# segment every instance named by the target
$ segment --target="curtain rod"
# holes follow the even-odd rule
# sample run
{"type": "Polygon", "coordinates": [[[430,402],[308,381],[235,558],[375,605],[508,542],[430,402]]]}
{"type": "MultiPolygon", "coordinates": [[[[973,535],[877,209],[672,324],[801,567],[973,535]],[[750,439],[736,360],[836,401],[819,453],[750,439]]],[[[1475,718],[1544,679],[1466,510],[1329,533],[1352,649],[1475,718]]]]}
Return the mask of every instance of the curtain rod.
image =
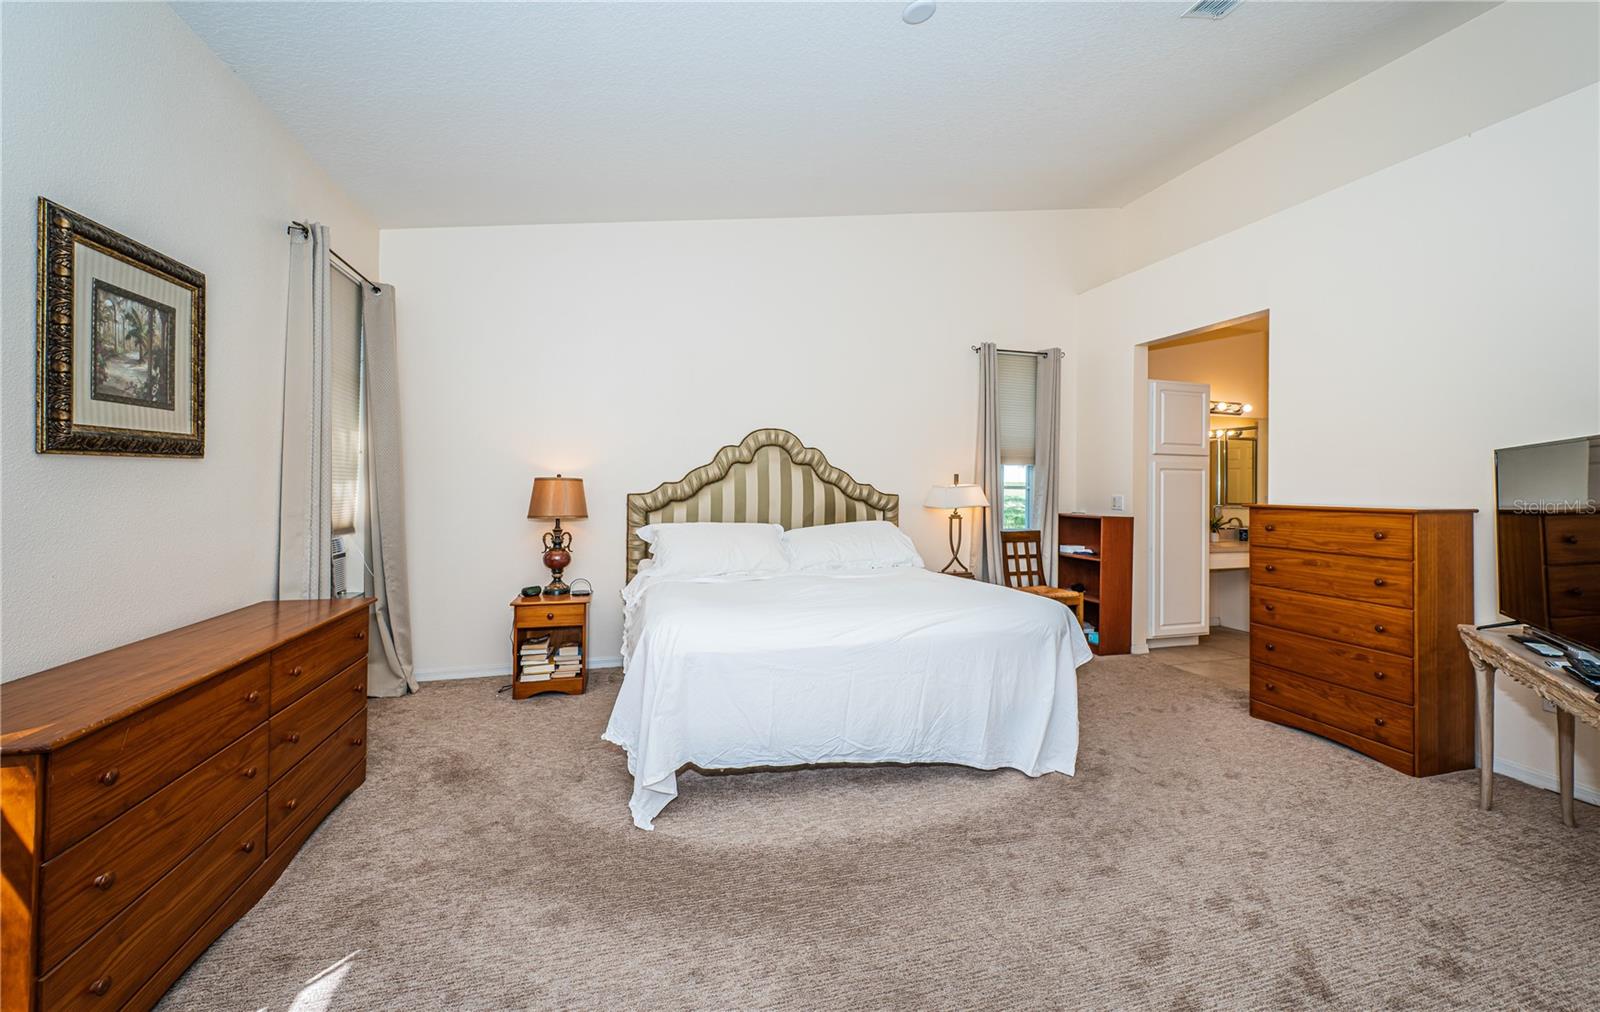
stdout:
{"type": "MultiPolygon", "coordinates": [[[[330,257],[370,287],[374,294],[380,294],[382,289],[336,251],[329,249],[330,257]]],[[[303,235],[309,236],[309,226],[305,223],[293,221],[286,227],[286,232],[298,231],[303,235]]]]}
{"type": "MultiPolygon", "coordinates": [[[[1048,357],[1049,351],[1033,351],[996,348],[997,354],[1021,355],[1037,357],[1048,357]]],[[[974,345],[970,347],[973,352],[977,352],[981,350],[981,346],[974,345]]]]}

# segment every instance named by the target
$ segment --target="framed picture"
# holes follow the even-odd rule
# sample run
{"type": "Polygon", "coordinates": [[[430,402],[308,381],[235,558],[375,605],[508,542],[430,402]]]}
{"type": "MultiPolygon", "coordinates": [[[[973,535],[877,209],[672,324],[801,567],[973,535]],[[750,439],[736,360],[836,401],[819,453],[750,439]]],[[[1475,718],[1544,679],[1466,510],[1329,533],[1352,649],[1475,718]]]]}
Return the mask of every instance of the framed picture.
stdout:
{"type": "Polygon", "coordinates": [[[204,393],[205,275],[43,197],[38,209],[38,299],[36,451],[58,453],[198,457],[204,456],[204,393]]]}

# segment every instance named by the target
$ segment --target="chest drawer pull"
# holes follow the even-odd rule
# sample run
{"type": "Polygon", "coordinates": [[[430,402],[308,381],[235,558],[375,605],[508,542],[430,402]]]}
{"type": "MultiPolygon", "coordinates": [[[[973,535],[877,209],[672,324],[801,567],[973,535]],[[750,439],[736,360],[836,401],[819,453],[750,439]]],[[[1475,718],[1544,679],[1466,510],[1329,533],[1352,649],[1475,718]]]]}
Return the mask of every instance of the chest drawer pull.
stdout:
{"type": "Polygon", "coordinates": [[[1265,688],[1269,691],[1276,691],[1276,684],[1272,682],[1265,683],[1265,688]]]}
{"type": "Polygon", "coordinates": [[[109,787],[113,785],[118,781],[120,774],[118,768],[113,768],[104,772],[98,779],[99,783],[105,786],[109,787]]]}
{"type": "Polygon", "coordinates": [[[249,704],[253,704],[260,699],[260,692],[253,690],[245,696],[245,701],[249,704]]]}
{"type": "Polygon", "coordinates": [[[546,617],[547,620],[553,620],[554,616],[553,612],[547,612],[546,617]]]}
{"type": "Polygon", "coordinates": [[[1381,671],[1375,671],[1374,674],[1375,679],[1381,681],[1386,678],[1386,673],[1380,670],[1381,671]]]}
{"type": "Polygon", "coordinates": [[[96,996],[103,996],[110,988],[112,982],[112,978],[108,976],[103,976],[98,978],[88,985],[87,991],[96,996]]]}
{"type": "Polygon", "coordinates": [[[283,735],[283,741],[292,744],[297,744],[301,739],[299,732],[291,732],[283,735]]]}
{"type": "Polygon", "coordinates": [[[1271,603],[1266,603],[1264,607],[1266,611],[1271,612],[1275,611],[1275,605],[1271,603]]]}
{"type": "Polygon", "coordinates": [[[355,639],[358,641],[364,641],[367,636],[367,632],[364,630],[359,630],[355,635],[355,639]]]}
{"type": "Polygon", "coordinates": [[[1375,531],[1373,536],[1375,540],[1381,541],[1386,539],[1386,532],[1379,530],[1381,531],[1375,531]]]}
{"type": "Polygon", "coordinates": [[[1267,572],[1276,572],[1276,565],[1269,563],[1264,566],[1264,570],[1267,572]]]}
{"type": "Polygon", "coordinates": [[[252,779],[257,775],[258,769],[254,765],[241,770],[242,776],[246,779],[252,779]]]}
{"type": "Polygon", "coordinates": [[[1378,577],[1380,578],[1375,578],[1373,582],[1375,587],[1381,587],[1386,586],[1387,582],[1384,578],[1378,577]]]}
{"type": "Polygon", "coordinates": [[[1276,645],[1270,642],[1265,644],[1265,649],[1270,652],[1276,652],[1276,645]]]}
{"type": "Polygon", "coordinates": [[[303,672],[303,666],[296,665],[289,670],[288,675],[291,677],[299,677],[303,672]]]}
{"type": "Polygon", "coordinates": [[[1382,634],[1386,632],[1386,627],[1382,624],[1375,624],[1373,628],[1376,633],[1382,634]]]}
{"type": "Polygon", "coordinates": [[[108,889],[114,884],[116,877],[115,872],[106,872],[98,875],[91,881],[94,887],[103,891],[108,889]]]}
{"type": "Polygon", "coordinates": [[[1375,717],[1375,724],[1380,727],[1385,726],[1386,722],[1385,718],[1381,717],[1375,717]]]}
{"type": "Polygon", "coordinates": [[[1563,544],[1575,545],[1579,542],[1577,536],[1573,534],[1567,534],[1562,537],[1563,544]]]}
{"type": "Polygon", "coordinates": [[[240,850],[244,853],[248,854],[253,852],[255,848],[255,840],[246,840],[241,843],[240,850]]]}
{"type": "Polygon", "coordinates": [[[350,743],[352,747],[360,746],[363,742],[363,737],[358,736],[351,738],[350,743]]]}
{"type": "Polygon", "coordinates": [[[1270,523],[1265,525],[1264,529],[1268,532],[1272,532],[1276,530],[1275,525],[1270,523]]]}
{"type": "Polygon", "coordinates": [[[297,799],[292,798],[284,801],[284,807],[286,811],[292,811],[297,807],[298,803],[297,799]]]}
{"type": "Polygon", "coordinates": [[[1565,592],[1568,596],[1577,597],[1581,597],[1583,593],[1582,589],[1578,587],[1568,587],[1565,592]]]}

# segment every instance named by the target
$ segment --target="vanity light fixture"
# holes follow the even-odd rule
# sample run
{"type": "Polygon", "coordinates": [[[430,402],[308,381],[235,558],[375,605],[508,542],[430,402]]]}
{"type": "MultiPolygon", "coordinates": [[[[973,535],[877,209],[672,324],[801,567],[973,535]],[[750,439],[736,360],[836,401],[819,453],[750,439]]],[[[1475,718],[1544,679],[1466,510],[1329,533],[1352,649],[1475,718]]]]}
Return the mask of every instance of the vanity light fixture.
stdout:
{"type": "Polygon", "coordinates": [[[1211,414],[1242,415],[1253,411],[1253,406],[1248,403],[1225,401],[1210,401],[1210,410],[1211,414]]]}

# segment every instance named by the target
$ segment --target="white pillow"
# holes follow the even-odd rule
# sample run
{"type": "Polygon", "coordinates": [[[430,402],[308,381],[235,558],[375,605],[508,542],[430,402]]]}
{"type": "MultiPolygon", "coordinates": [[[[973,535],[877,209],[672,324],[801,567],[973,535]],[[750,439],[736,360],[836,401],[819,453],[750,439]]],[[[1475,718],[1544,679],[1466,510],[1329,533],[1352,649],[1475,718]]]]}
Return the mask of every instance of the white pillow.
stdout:
{"type": "Polygon", "coordinates": [[[924,563],[911,540],[893,524],[881,520],[822,525],[792,530],[783,534],[782,541],[792,568],[797,571],[853,570],[904,567],[923,567],[924,563]]]}
{"type": "Polygon", "coordinates": [[[649,525],[638,530],[638,536],[651,546],[652,577],[692,578],[732,575],[756,575],[780,573],[790,568],[780,538],[782,527],[778,524],[692,522],[649,525]]]}

